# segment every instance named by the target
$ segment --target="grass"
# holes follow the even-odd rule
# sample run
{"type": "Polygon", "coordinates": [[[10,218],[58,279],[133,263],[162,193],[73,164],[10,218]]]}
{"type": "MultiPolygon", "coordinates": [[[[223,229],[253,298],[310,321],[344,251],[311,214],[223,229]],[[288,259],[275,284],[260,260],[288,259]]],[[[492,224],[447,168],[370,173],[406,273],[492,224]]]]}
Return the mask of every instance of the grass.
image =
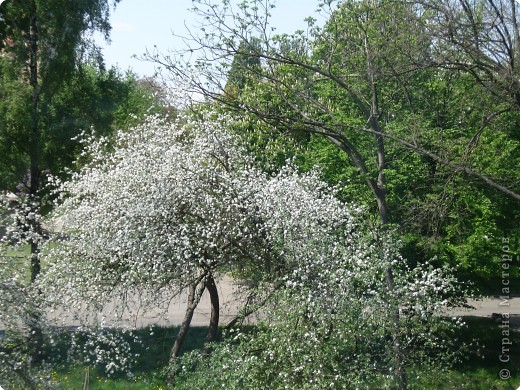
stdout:
{"type": "MultiPolygon", "coordinates": [[[[59,383],[63,389],[83,389],[86,375],[89,379],[89,389],[93,390],[132,389],[166,389],[161,372],[168,362],[170,350],[178,333],[179,327],[150,327],[135,332],[141,342],[134,344],[133,352],[139,354],[135,362],[134,378],[129,378],[123,374],[110,377],[104,371],[103,367],[96,367],[68,365],[65,360],[67,337],[63,338],[57,350],[62,357],[56,361],[57,368],[52,374],[53,380],[59,383]]],[[[202,348],[207,331],[207,327],[191,327],[180,353],[202,348]]]]}
{"type": "MultiPolygon", "coordinates": [[[[408,369],[410,389],[427,389],[516,390],[520,384],[520,332],[511,330],[509,337],[513,344],[509,355],[510,361],[506,363],[499,362],[502,345],[502,328],[489,318],[467,317],[466,321],[468,327],[460,330],[457,336],[461,343],[478,341],[479,347],[472,347],[464,360],[450,370],[433,371],[428,367],[417,367],[408,369]],[[508,369],[512,376],[506,380],[499,378],[499,372],[504,369],[508,369]]],[[[85,377],[88,373],[90,390],[107,389],[166,389],[161,373],[168,360],[169,352],[178,331],[178,327],[170,328],[156,327],[151,330],[147,329],[140,330],[139,335],[144,342],[136,348],[141,355],[136,364],[135,377],[131,379],[122,376],[110,378],[105,375],[102,369],[83,366],[64,366],[53,373],[54,379],[58,381],[63,389],[83,389],[85,377]]],[[[193,327],[189,332],[183,351],[202,348],[207,329],[203,327],[193,327]]]]}
{"type": "Polygon", "coordinates": [[[52,375],[54,380],[59,382],[61,388],[66,389],[84,389],[86,379],[88,379],[88,389],[93,390],[117,390],[164,389],[166,388],[164,382],[153,377],[153,375],[137,375],[134,379],[118,378],[108,378],[98,371],[89,367],[72,367],[65,371],[55,371],[52,375]]]}
{"type": "Polygon", "coordinates": [[[421,368],[414,370],[410,373],[412,388],[421,389],[459,389],[464,388],[474,390],[493,390],[506,389],[516,390],[520,385],[520,329],[509,329],[509,336],[503,336],[502,331],[507,330],[489,318],[477,317],[464,317],[467,328],[460,329],[456,336],[461,344],[466,343],[478,342],[478,346],[471,347],[464,359],[450,370],[432,373],[428,373],[427,369],[421,368]],[[513,344],[509,346],[509,362],[500,362],[500,356],[502,352],[502,337],[508,338],[513,344]],[[506,370],[510,373],[510,377],[506,379],[501,379],[500,374],[501,370],[506,370]]]}
{"type": "Polygon", "coordinates": [[[409,373],[410,377],[410,388],[420,390],[426,389],[453,390],[465,389],[476,390],[515,390],[520,383],[517,375],[516,380],[512,378],[505,380],[500,379],[498,375],[498,371],[493,368],[479,368],[466,371],[453,370],[442,372],[437,372],[433,375],[424,370],[414,371],[409,373]],[[415,377],[411,376],[415,373],[415,377]]]}

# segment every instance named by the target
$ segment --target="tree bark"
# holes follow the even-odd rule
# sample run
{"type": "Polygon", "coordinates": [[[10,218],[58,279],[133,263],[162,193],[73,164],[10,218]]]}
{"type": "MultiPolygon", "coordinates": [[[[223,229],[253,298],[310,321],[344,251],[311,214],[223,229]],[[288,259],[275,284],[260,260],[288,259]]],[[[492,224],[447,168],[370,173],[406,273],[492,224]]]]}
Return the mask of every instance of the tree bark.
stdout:
{"type": "Polygon", "coordinates": [[[189,330],[194,311],[201,299],[203,293],[205,289],[205,283],[202,283],[198,280],[190,284],[185,315],[180,327],[176,340],[171,350],[169,362],[170,366],[174,364],[177,357],[184,341],[189,330]]]}
{"type": "MultiPolygon", "coordinates": [[[[385,132],[379,121],[380,116],[379,101],[376,70],[373,63],[372,49],[368,35],[366,35],[364,42],[367,65],[367,73],[369,80],[371,95],[371,100],[370,107],[364,108],[365,113],[369,112],[367,122],[373,130],[377,132],[374,136],[376,154],[377,172],[377,180],[374,192],[377,201],[380,218],[383,229],[389,222],[389,212],[386,197],[386,178],[385,174],[386,164],[385,141],[383,136],[385,132]]],[[[399,316],[399,309],[396,302],[395,305],[391,310],[392,326],[392,345],[393,353],[394,375],[398,383],[399,389],[406,390],[408,385],[407,374],[404,367],[403,354],[399,338],[400,331],[399,316]]],[[[390,264],[386,269],[386,282],[388,290],[391,294],[395,290],[393,270],[390,264]]]]}
{"type": "Polygon", "coordinates": [[[207,342],[217,341],[218,337],[219,313],[219,308],[220,306],[219,301],[219,297],[217,287],[214,279],[212,275],[208,275],[205,286],[209,293],[211,306],[210,320],[208,332],[206,339],[207,342]]]}
{"type": "MultiPolygon", "coordinates": [[[[39,98],[40,94],[38,82],[38,43],[38,25],[36,13],[36,5],[33,1],[32,6],[32,11],[33,15],[30,22],[29,39],[29,45],[30,49],[29,58],[29,82],[32,89],[30,108],[31,123],[30,136],[30,168],[29,199],[31,212],[39,212],[38,196],[40,189],[40,139],[39,116],[39,98]]],[[[39,274],[41,269],[39,261],[39,247],[37,239],[32,239],[30,243],[31,247],[31,282],[34,282],[39,274]]],[[[31,221],[31,228],[38,233],[41,229],[36,225],[37,221],[31,221]]]]}
{"type": "MultiPolygon", "coordinates": [[[[29,83],[32,89],[30,108],[31,121],[30,144],[30,166],[29,201],[30,211],[36,215],[40,213],[39,194],[41,184],[40,173],[40,148],[39,105],[40,96],[39,83],[38,53],[39,49],[39,37],[37,13],[37,6],[35,1],[31,1],[31,6],[32,18],[31,16],[29,31],[29,83]]],[[[39,364],[43,359],[43,333],[41,327],[41,319],[42,315],[38,307],[33,307],[29,316],[29,327],[30,331],[29,342],[32,352],[31,363],[35,365],[39,364]]],[[[35,282],[41,271],[40,256],[39,237],[34,237],[29,240],[31,253],[30,264],[31,277],[30,279],[32,284],[35,282]]],[[[35,219],[29,219],[31,233],[41,236],[42,231],[41,226],[39,221],[35,219]]]]}

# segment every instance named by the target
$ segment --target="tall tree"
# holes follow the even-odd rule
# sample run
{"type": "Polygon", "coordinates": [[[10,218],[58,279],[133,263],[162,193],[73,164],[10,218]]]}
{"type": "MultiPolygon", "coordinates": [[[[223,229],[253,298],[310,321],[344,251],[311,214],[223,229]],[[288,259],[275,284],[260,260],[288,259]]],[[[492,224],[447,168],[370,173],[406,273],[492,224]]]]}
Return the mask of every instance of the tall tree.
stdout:
{"type": "MultiPolygon", "coordinates": [[[[80,132],[97,138],[112,139],[114,129],[126,130],[135,123],[142,121],[145,114],[164,111],[162,103],[157,101],[158,92],[130,74],[124,76],[115,70],[103,71],[87,65],[81,65],[64,86],[48,102],[48,114],[43,121],[46,135],[42,151],[41,165],[47,174],[52,173],[61,178],[69,177],[71,172],[80,169],[89,159],[81,157],[83,150],[80,132]]],[[[24,135],[17,133],[17,118],[24,118],[10,99],[13,95],[5,94],[5,100],[0,102],[0,115],[5,126],[2,130],[3,141],[1,145],[8,149],[0,161],[0,187],[17,192],[6,197],[0,197],[0,236],[7,239],[0,243],[0,295],[5,297],[0,316],[0,322],[6,330],[5,334],[0,343],[0,350],[4,353],[0,361],[0,383],[21,383],[22,388],[34,388],[40,377],[32,374],[34,369],[26,359],[28,337],[32,333],[25,328],[29,323],[28,314],[47,297],[27,282],[27,242],[30,238],[31,230],[25,228],[28,214],[21,204],[26,196],[27,188],[21,181],[27,170],[27,157],[23,150],[24,140],[15,137],[24,135]],[[16,114],[12,119],[13,110],[16,114]],[[16,147],[21,149],[16,153],[16,147]]],[[[41,189],[44,196],[41,206],[45,215],[52,206],[48,189],[41,189]]],[[[51,347],[51,330],[42,324],[46,349],[51,347]]],[[[9,85],[0,84],[0,95],[9,90],[9,85]]],[[[53,360],[50,352],[45,358],[53,360]]]]}
{"type": "MultiPolygon", "coordinates": [[[[25,243],[30,246],[30,279],[33,283],[41,272],[40,255],[40,246],[43,233],[38,215],[43,211],[41,201],[45,163],[45,150],[56,138],[54,133],[56,129],[51,122],[51,102],[57,95],[62,87],[66,86],[78,69],[78,63],[87,58],[100,57],[89,34],[98,30],[107,38],[110,28],[108,21],[111,1],[106,0],[82,0],[73,2],[61,0],[4,1],[0,7],[0,43],[2,79],[8,79],[9,90],[4,92],[12,104],[5,108],[0,133],[1,148],[7,152],[22,155],[9,157],[14,163],[14,171],[20,172],[20,168],[26,168],[25,179],[21,180],[25,186],[26,199],[23,206],[25,213],[22,217],[25,243]],[[11,108],[15,103],[18,107],[11,113],[11,108]],[[15,100],[10,99],[11,93],[15,100]]],[[[42,357],[42,335],[38,323],[40,316],[37,308],[33,308],[29,320],[34,363],[38,363],[42,357]]],[[[116,4],[119,0],[114,0],[112,4],[116,4]]]]}
{"type": "MultiPolygon", "coordinates": [[[[210,0],[196,1],[196,13],[213,29],[211,33],[191,34],[194,49],[203,47],[204,55],[196,64],[199,77],[194,79],[190,64],[177,63],[171,58],[153,57],[181,77],[190,77],[196,90],[211,100],[255,123],[261,122],[280,133],[304,132],[322,137],[344,153],[366,185],[375,201],[380,220],[383,225],[396,220],[389,205],[389,146],[393,149],[392,157],[396,158],[405,149],[423,156],[422,166],[442,167],[453,173],[461,173],[518,202],[520,195],[516,183],[503,184],[477,165],[468,163],[466,149],[452,146],[447,153],[429,143],[435,130],[426,114],[428,101],[422,108],[417,103],[422,87],[432,81],[435,74],[430,69],[434,39],[428,29],[428,15],[421,3],[385,1],[340,1],[331,13],[323,30],[310,25],[308,35],[303,32],[290,36],[273,35],[267,23],[271,2],[250,1],[242,3],[239,11],[232,10],[229,2],[222,2],[221,6],[210,0]],[[225,88],[223,70],[228,69],[233,60],[245,56],[256,58],[262,66],[248,68],[248,75],[255,71],[256,86],[247,93],[230,95],[225,88]],[[260,37],[260,48],[251,43],[260,37]]],[[[402,387],[406,387],[406,378],[400,359],[400,347],[395,337],[395,372],[402,387]]],[[[393,289],[392,268],[387,269],[387,287],[393,289]]],[[[400,331],[395,328],[394,336],[400,331]]]]}
{"type": "MultiPolygon", "coordinates": [[[[28,165],[28,194],[34,204],[35,212],[39,207],[39,197],[42,185],[42,173],[44,148],[49,138],[53,136],[49,123],[50,113],[50,102],[71,79],[81,60],[95,51],[92,41],[87,38],[92,31],[101,31],[107,38],[110,28],[108,21],[110,6],[108,0],[92,1],[88,0],[73,2],[57,0],[31,0],[22,2],[8,1],[3,3],[1,9],[0,32],[2,40],[1,49],[4,64],[3,69],[10,68],[7,72],[14,77],[10,92],[25,94],[19,101],[22,105],[20,123],[15,130],[17,139],[25,139],[25,145],[17,145],[18,151],[26,156],[28,165]]],[[[35,280],[40,271],[37,246],[34,241],[30,246],[33,254],[30,279],[35,280]]]]}

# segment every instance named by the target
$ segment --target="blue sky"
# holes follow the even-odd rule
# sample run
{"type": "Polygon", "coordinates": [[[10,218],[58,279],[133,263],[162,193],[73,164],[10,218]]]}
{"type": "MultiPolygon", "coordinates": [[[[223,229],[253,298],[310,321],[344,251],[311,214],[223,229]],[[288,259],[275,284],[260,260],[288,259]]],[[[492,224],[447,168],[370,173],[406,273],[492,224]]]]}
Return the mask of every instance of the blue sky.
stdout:
{"type": "MultiPolygon", "coordinates": [[[[186,30],[185,25],[192,26],[196,23],[195,15],[187,10],[192,7],[192,0],[152,0],[148,1],[136,0],[122,0],[112,13],[111,20],[112,28],[110,45],[98,40],[104,48],[103,52],[107,66],[117,65],[123,71],[131,69],[140,76],[152,75],[154,71],[154,65],[131,57],[134,55],[141,56],[147,48],[152,49],[156,45],[160,52],[166,52],[170,49],[183,49],[183,41],[172,36],[172,31],[179,35],[185,35],[186,30]]],[[[276,0],[276,7],[272,12],[272,25],[281,33],[289,33],[299,29],[304,29],[306,25],[304,19],[309,16],[317,17],[316,11],[318,0],[276,0]]]]}

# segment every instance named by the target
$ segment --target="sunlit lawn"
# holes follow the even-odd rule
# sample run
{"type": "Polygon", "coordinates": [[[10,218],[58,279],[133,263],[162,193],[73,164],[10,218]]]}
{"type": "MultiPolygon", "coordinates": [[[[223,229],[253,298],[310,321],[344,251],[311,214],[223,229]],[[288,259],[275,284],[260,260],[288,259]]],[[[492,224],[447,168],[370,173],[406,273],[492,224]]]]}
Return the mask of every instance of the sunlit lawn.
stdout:
{"type": "Polygon", "coordinates": [[[99,390],[154,389],[164,389],[166,388],[163,382],[153,377],[153,375],[136,375],[134,379],[122,378],[115,379],[113,378],[108,378],[97,370],[86,367],[72,367],[64,371],[58,371],[53,373],[53,378],[59,382],[61,388],[66,389],[82,389],[87,388],[93,390],[99,390]]]}

